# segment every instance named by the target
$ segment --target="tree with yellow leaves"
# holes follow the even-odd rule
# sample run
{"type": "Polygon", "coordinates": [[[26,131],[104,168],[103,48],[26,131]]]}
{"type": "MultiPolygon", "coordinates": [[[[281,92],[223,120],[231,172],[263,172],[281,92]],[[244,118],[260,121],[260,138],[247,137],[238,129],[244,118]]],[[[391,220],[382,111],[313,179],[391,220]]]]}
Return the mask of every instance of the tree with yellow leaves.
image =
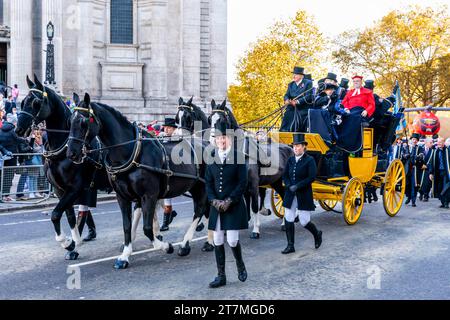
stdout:
{"type": "Polygon", "coordinates": [[[240,123],[260,118],[268,114],[283,104],[283,97],[289,83],[292,79],[292,71],[294,66],[300,66],[305,67],[306,71],[315,75],[323,74],[324,70],[320,69],[320,54],[324,47],[324,39],[318,28],[311,17],[304,11],[298,11],[293,19],[285,22],[279,22],[272,26],[268,35],[254,43],[237,65],[239,84],[230,86],[228,96],[236,116],[240,123]]]}
{"type": "Polygon", "coordinates": [[[429,8],[414,6],[403,12],[394,10],[385,16],[373,26],[362,31],[354,30],[342,33],[335,41],[339,49],[332,53],[334,58],[344,72],[351,71],[370,72],[376,81],[380,93],[389,96],[396,79],[402,87],[403,100],[406,107],[415,107],[429,105],[442,106],[450,102],[450,88],[448,84],[450,73],[450,18],[447,12],[447,7],[429,8]]]}

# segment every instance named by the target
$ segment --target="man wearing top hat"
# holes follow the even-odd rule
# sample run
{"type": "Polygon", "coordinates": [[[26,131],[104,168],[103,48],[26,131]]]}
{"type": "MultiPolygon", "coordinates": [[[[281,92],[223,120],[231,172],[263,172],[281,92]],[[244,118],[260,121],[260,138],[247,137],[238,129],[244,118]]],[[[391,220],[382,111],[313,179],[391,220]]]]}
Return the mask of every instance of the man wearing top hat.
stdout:
{"type": "Polygon", "coordinates": [[[295,155],[289,159],[283,176],[283,180],[286,190],[283,202],[283,206],[285,209],[285,223],[288,246],[281,253],[286,254],[295,252],[294,242],[295,236],[295,228],[294,221],[298,215],[302,226],[313,234],[315,243],[316,250],[321,246],[322,240],[322,234],[311,221],[311,212],[316,210],[313,197],[312,184],[316,178],[317,170],[316,164],[314,158],[306,153],[306,148],[308,144],[305,140],[303,133],[294,135],[293,149],[295,155]]]}
{"type": "MultiPolygon", "coordinates": [[[[164,199],[164,210],[163,223],[160,229],[161,233],[169,230],[169,226],[173,220],[177,215],[177,213],[173,208],[172,203],[172,199],[164,199]]],[[[163,129],[162,137],[172,137],[174,133],[177,128],[176,122],[174,118],[165,118],[163,129]]]]}
{"type": "Polygon", "coordinates": [[[411,144],[409,147],[409,156],[406,162],[407,177],[406,186],[406,195],[407,199],[405,203],[407,206],[411,201],[413,207],[416,207],[416,202],[418,189],[420,181],[419,176],[419,169],[417,167],[420,158],[419,155],[423,153],[423,149],[417,144],[420,138],[420,134],[414,133],[411,138],[411,144]]]}
{"type": "Polygon", "coordinates": [[[233,138],[228,134],[225,126],[221,128],[216,128],[215,142],[216,148],[213,152],[214,161],[207,166],[205,178],[206,182],[206,189],[208,200],[211,203],[208,229],[213,231],[216,261],[218,274],[214,281],[208,285],[212,288],[217,288],[226,285],[225,264],[225,253],[224,240],[226,232],[227,241],[231,249],[236,262],[238,274],[238,278],[241,282],[245,282],[247,278],[247,271],[242,256],[242,252],[241,245],[239,241],[239,231],[248,229],[248,219],[246,207],[243,196],[247,188],[248,175],[245,160],[245,156],[233,146],[233,138]]]}
{"type": "Polygon", "coordinates": [[[280,130],[282,132],[307,132],[307,123],[308,109],[313,106],[313,82],[304,78],[304,68],[300,67],[295,67],[293,73],[293,81],[288,86],[288,88],[284,98],[286,109],[280,130]]]}
{"type": "Polygon", "coordinates": [[[437,145],[430,164],[430,175],[429,177],[433,184],[433,190],[434,198],[438,198],[441,202],[440,208],[449,208],[449,199],[448,195],[450,192],[450,167],[449,150],[445,146],[443,138],[438,138],[437,145]]]}

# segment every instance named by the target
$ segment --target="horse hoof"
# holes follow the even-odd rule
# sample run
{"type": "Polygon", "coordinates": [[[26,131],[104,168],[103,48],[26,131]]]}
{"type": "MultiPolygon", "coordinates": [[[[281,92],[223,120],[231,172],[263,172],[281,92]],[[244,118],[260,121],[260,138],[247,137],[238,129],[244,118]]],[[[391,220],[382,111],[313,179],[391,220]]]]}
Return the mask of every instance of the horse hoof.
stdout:
{"type": "Polygon", "coordinates": [[[172,254],[174,253],[174,249],[172,244],[169,243],[169,247],[166,251],[167,254],[172,254]]]}
{"type": "Polygon", "coordinates": [[[155,237],[160,241],[163,241],[163,236],[161,235],[159,235],[155,237]]]}
{"type": "Polygon", "coordinates": [[[208,242],[206,242],[203,246],[201,250],[203,251],[201,252],[210,252],[214,251],[214,246],[212,245],[208,242]]]}
{"type": "Polygon", "coordinates": [[[260,238],[260,234],[258,233],[253,232],[250,237],[252,239],[259,239],[260,238]]]}
{"type": "Polygon", "coordinates": [[[267,209],[267,216],[270,216],[272,213],[270,209],[267,209]]]}
{"type": "Polygon", "coordinates": [[[72,261],[77,260],[78,256],[79,258],[79,253],[75,251],[69,251],[71,252],[67,252],[65,256],[65,260],[67,260],[72,261]]]}
{"type": "Polygon", "coordinates": [[[76,246],[76,244],[74,240],[72,240],[71,244],[67,247],[65,249],[70,252],[73,252],[76,246]]]}
{"type": "Polygon", "coordinates": [[[123,261],[118,259],[115,261],[114,268],[114,269],[119,270],[127,269],[129,265],[129,262],[127,261],[123,261]]]}
{"type": "Polygon", "coordinates": [[[190,254],[191,249],[189,245],[189,242],[187,242],[185,247],[180,247],[178,253],[179,256],[182,257],[186,256],[190,254]]]}
{"type": "Polygon", "coordinates": [[[199,224],[198,224],[196,228],[196,232],[200,232],[203,231],[204,227],[205,227],[203,222],[199,224]]]}
{"type": "Polygon", "coordinates": [[[124,248],[124,244],[123,243],[120,247],[120,249],[119,249],[121,253],[122,253],[125,247],[124,248]]]}

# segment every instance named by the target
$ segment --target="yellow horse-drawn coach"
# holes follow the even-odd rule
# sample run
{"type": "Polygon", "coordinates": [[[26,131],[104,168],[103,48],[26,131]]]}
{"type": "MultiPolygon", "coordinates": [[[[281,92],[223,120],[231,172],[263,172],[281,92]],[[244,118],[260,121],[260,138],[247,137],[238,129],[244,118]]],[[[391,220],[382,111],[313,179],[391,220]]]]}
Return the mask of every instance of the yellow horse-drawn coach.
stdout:
{"type": "MultiPolygon", "coordinates": [[[[334,174],[328,171],[324,176],[319,175],[313,184],[314,199],[318,201],[321,207],[327,211],[335,211],[338,202],[342,202],[342,211],[345,222],[349,225],[354,225],[359,219],[363,210],[365,197],[365,191],[369,188],[381,189],[384,209],[387,214],[393,218],[401,209],[405,193],[406,183],[405,170],[402,162],[396,158],[389,164],[388,159],[380,160],[378,155],[374,153],[373,139],[374,129],[370,128],[363,128],[362,152],[348,157],[348,166],[350,175],[334,174]],[[384,165],[378,165],[384,160],[384,165]]],[[[332,151],[319,134],[303,133],[308,143],[308,153],[312,154],[320,162],[332,151]]],[[[295,133],[272,131],[268,133],[273,142],[292,144],[295,133]]],[[[281,218],[285,215],[281,197],[272,189],[272,208],[275,214],[281,218]]]]}

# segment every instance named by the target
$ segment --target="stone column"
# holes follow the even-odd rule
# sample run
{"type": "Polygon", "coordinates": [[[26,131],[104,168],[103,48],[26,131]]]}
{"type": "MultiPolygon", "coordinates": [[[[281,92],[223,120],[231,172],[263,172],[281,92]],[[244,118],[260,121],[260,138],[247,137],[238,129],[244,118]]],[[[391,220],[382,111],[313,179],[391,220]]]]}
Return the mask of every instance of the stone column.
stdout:
{"type": "Polygon", "coordinates": [[[210,79],[210,91],[211,97],[220,100],[225,98],[227,94],[227,0],[210,0],[210,16],[211,26],[210,30],[211,40],[210,79]]]}
{"type": "Polygon", "coordinates": [[[92,92],[92,88],[97,88],[96,83],[94,78],[96,74],[96,67],[93,60],[94,53],[93,52],[93,37],[92,6],[93,5],[91,0],[78,0],[79,10],[79,20],[80,18],[79,28],[77,36],[77,61],[78,67],[77,73],[72,76],[78,77],[78,88],[80,93],[84,95],[84,92],[92,92]]]}
{"type": "Polygon", "coordinates": [[[26,75],[32,76],[32,8],[33,10],[32,0],[10,0],[10,8],[11,42],[11,48],[9,57],[11,61],[9,65],[10,81],[9,85],[18,84],[21,95],[20,99],[26,95],[28,91],[28,87],[26,83],[26,75]]]}
{"type": "Polygon", "coordinates": [[[183,34],[183,47],[182,51],[183,59],[183,90],[182,92],[183,96],[190,96],[192,95],[199,99],[200,94],[200,10],[200,0],[183,0],[183,22],[182,26],[183,34]]]}
{"type": "Polygon", "coordinates": [[[45,81],[46,67],[46,51],[48,41],[46,25],[51,21],[54,25],[55,31],[54,37],[52,41],[54,45],[55,55],[55,80],[57,89],[61,92],[63,83],[63,43],[62,39],[63,29],[63,9],[62,0],[42,0],[42,50],[43,48],[42,57],[42,74],[45,81]]]}

